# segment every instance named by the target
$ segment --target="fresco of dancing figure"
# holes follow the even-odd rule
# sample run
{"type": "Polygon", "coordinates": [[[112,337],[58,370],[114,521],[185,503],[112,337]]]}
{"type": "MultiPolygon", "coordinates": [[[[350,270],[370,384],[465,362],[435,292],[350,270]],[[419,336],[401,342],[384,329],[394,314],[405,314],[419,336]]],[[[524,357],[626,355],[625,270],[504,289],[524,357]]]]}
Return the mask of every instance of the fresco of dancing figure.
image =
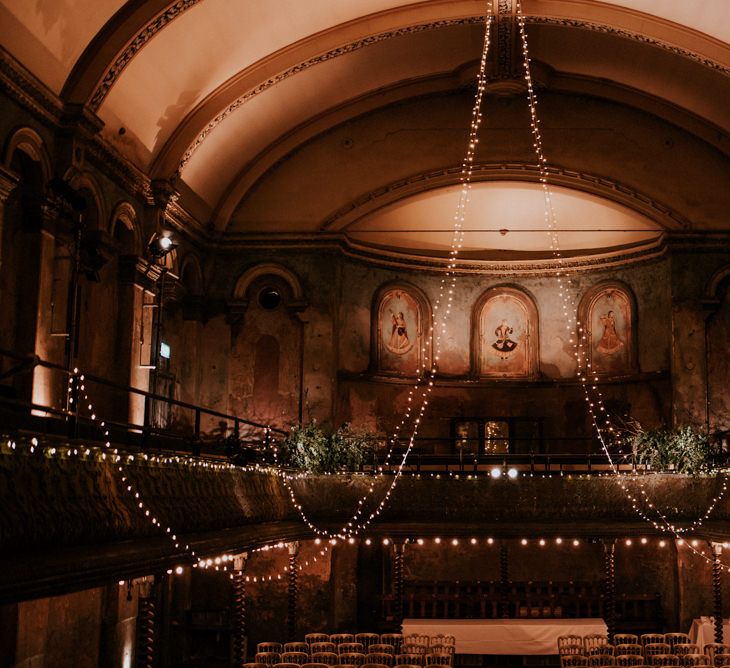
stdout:
{"type": "Polygon", "coordinates": [[[380,371],[395,373],[399,375],[413,375],[417,372],[422,356],[424,308],[413,290],[397,287],[382,291],[377,307],[377,327],[375,331],[377,351],[377,366],[380,371]]]}

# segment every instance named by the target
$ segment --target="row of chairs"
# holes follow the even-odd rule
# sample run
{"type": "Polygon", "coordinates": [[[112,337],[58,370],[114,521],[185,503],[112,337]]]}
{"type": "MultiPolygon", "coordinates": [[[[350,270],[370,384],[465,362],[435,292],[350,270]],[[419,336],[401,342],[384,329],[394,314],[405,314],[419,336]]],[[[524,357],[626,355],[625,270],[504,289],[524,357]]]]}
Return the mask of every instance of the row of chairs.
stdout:
{"type": "MultiPolygon", "coordinates": [[[[330,664],[315,662],[311,662],[303,664],[285,663],[284,662],[273,664],[276,668],[331,668],[330,664]]],[[[339,668],[389,668],[385,664],[377,663],[366,663],[356,667],[354,664],[338,664],[339,668]]],[[[255,662],[243,663],[243,668],[271,668],[271,664],[266,664],[255,662]]],[[[422,668],[422,666],[415,664],[401,664],[398,668],[422,668]]]]}
{"type": "MultiPolygon", "coordinates": [[[[314,662],[332,666],[354,665],[361,666],[370,663],[378,663],[391,668],[395,666],[412,665],[423,666],[442,665],[449,666],[453,665],[454,654],[453,649],[443,645],[443,649],[435,649],[431,648],[427,651],[407,651],[397,654],[390,652],[354,652],[346,651],[338,653],[329,651],[319,651],[310,653],[302,652],[257,652],[255,656],[255,662],[265,665],[277,665],[284,663],[301,666],[314,662]]],[[[424,650],[423,646],[404,644],[401,649],[424,650]]]]}
{"type": "Polygon", "coordinates": [[[561,657],[561,667],[566,668],[642,668],[659,666],[663,668],[667,666],[674,667],[711,666],[718,668],[725,666],[730,666],[730,655],[717,654],[712,660],[706,653],[690,653],[685,655],[669,654],[661,654],[645,657],[638,655],[620,655],[616,656],[602,655],[565,655],[561,657]]]}

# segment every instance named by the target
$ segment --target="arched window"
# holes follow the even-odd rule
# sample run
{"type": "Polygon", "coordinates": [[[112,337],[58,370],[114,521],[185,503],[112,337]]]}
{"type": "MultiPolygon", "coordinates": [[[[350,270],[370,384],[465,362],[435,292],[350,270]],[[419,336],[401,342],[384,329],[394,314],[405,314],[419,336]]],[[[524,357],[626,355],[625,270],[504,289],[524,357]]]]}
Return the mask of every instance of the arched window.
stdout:
{"type": "Polygon", "coordinates": [[[517,378],[534,378],[538,373],[538,316],[534,302],[524,291],[508,286],[497,286],[485,292],[475,305],[473,320],[474,325],[472,344],[473,365],[479,377],[517,378]]]}
{"type": "Polygon", "coordinates": [[[409,376],[417,375],[420,368],[430,363],[430,310],[425,295],[414,286],[403,284],[394,284],[383,287],[377,294],[373,306],[372,350],[374,367],[376,371],[409,376]]]}
{"type": "Polygon", "coordinates": [[[592,373],[599,375],[621,375],[634,372],[636,368],[635,351],[635,301],[628,287],[618,282],[600,283],[587,292],[581,301],[578,311],[578,321],[583,330],[578,332],[582,353],[581,360],[592,373]]]}

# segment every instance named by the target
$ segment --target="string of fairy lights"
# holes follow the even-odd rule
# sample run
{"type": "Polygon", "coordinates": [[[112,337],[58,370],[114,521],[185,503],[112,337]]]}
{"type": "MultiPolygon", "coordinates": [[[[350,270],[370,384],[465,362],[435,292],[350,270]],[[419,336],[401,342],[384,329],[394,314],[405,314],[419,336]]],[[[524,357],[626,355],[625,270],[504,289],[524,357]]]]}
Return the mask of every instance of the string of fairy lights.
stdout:
{"type": "MultiPolygon", "coordinates": [[[[569,341],[573,346],[575,358],[591,421],[613,473],[620,473],[607,446],[605,432],[614,436],[616,431],[610,422],[610,415],[606,408],[598,383],[599,377],[593,373],[591,388],[595,395],[591,396],[588,386],[588,374],[592,373],[586,353],[588,343],[585,327],[575,320],[563,278],[565,274],[558,238],[555,212],[548,182],[547,160],[544,154],[537,110],[537,100],[531,74],[527,36],[521,0],[516,0],[517,18],[522,49],[524,74],[527,90],[533,145],[538,164],[539,178],[544,197],[546,229],[549,236],[552,253],[558,264],[557,276],[559,296],[562,302],[564,319],[569,341]],[[605,427],[600,426],[598,412],[605,417],[605,427]],[[578,333],[578,338],[573,338],[574,327],[578,333]]],[[[632,495],[618,476],[619,484],[639,516],[651,523],[658,529],[673,533],[679,540],[682,533],[687,533],[699,527],[710,515],[727,490],[727,484],[723,478],[720,493],[713,498],[706,511],[688,527],[677,528],[652,501],[641,482],[639,497],[632,495]],[[660,521],[655,521],[638,506],[643,501],[658,517],[660,521]]],[[[690,542],[689,548],[708,561],[713,561],[696,550],[690,542]]]]}
{"type": "MultiPolygon", "coordinates": [[[[466,153],[461,166],[459,196],[453,219],[453,230],[447,268],[440,281],[438,292],[433,308],[435,323],[430,326],[428,339],[433,340],[433,354],[429,364],[426,343],[421,348],[422,362],[416,383],[408,391],[405,410],[388,441],[389,446],[384,463],[376,473],[383,475],[390,462],[395,447],[410,424],[410,435],[407,442],[407,446],[381,499],[374,509],[368,512],[366,502],[375,491],[376,486],[372,482],[358,501],[350,520],[335,532],[315,525],[304,510],[291,484],[292,475],[281,468],[281,475],[293,505],[305,523],[316,535],[337,538],[358,536],[374,521],[386,506],[401,476],[418,434],[419,427],[427,408],[437,372],[442,343],[453,304],[457,273],[457,259],[464,240],[464,223],[469,202],[475,155],[479,141],[479,131],[482,121],[482,104],[486,86],[487,59],[490,47],[490,31],[493,15],[489,4],[485,21],[485,33],[477,80],[477,90],[472,110],[466,153]]],[[[278,449],[276,442],[272,440],[272,451],[278,465],[278,449]]]]}
{"type": "MultiPolygon", "coordinates": [[[[413,447],[433,389],[442,345],[453,304],[457,273],[457,261],[464,238],[464,227],[482,118],[481,108],[486,87],[486,69],[493,16],[489,5],[485,21],[485,33],[466,152],[460,175],[460,193],[453,219],[453,232],[447,267],[441,279],[433,309],[434,319],[429,331],[434,351],[429,361],[426,342],[422,348],[422,362],[416,383],[408,390],[405,410],[388,441],[389,445],[384,464],[376,472],[351,517],[338,531],[332,531],[315,525],[304,510],[291,483],[297,477],[278,466],[278,447],[272,431],[267,430],[266,439],[270,444],[275,460],[275,468],[256,466],[244,467],[228,463],[213,462],[176,456],[122,454],[111,446],[107,425],[98,419],[85,388],[84,376],[76,368],[68,380],[69,403],[73,405],[75,393],[82,397],[91,420],[97,424],[104,435],[104,447],[48,446],[42,452],[51,457],[111,460],[120,476],[122,488],[149,523],[166,536],[173,548],[187,554],[194,568],[234,572],[235,555],[228,553],[200,558],[170,525],[158,518],[130,477],[129,467],[138,458],[148,462],[218,471],[236,469],[278,474],[282,480],[293,504],[304,522],[315,535],[316,554],[298,564],[299,571],[327,555],[330,547],[342,542],[355,543],[357,537],[365,532],[386,506],[400,478],[413,447]],[[375,478],[385,475],[396,445],[410,428],[407,446],[379,502],[368,512],[367,502],[377,489],[375,478]]],[[[622,479],[622,473],[613,459],[606,441],[607,437],[616,435],[598,385],[599,377],[593,373],[586,352],[588,343],[586,328],[576,320],[567,288],[567,277],[557,232],[557,220],[548,179],[547,159],[544,153],[537,108],[538,103],[531,74],[527,38],[521,0],[517,0],[516,7],[530,117],[530,123],[544,204],[545,224],[551,251],[559,266],[555,273],[569,342],[573,345],[577,367],[591,421],[608,461],[610,469],[637,514],[659,531],[673,534],[677,545],[685,545],[695,554],[710,563],[714,562],[700,547],[701,540],[687,540],[681,535],[699,529],[727,493],[727,481],[722,477],[720,488],[703,514],[687,526],[678,527],[654,504],[640,479],[638,492],[631,491],[622,479]],[[642,507],[650,509],[657,519],[651,517],[642,507]]],[[[398,539],[418,547],[428,543],[445,546],[494,544],[495,538],[410,538],[398,539]]],[[[543,547],[567,545],[579,547],[586,539],[554,537],[550,538],[519,539],[519,545],[543,547]]],[[[290,567],[285,566],[279,572],[264,576],[245,576],[248,582],[270,582],[282,579],[290,567]]],[[[285,548],[288,543],[280,542],[255,548],[253,553],[285,548]]],[[[28,443],[27,452],[33,454],[42,447],[34,437],[28,443]]],[[[10,440],[6,445],[13,453],[20,450],[18,441],[10,440]]],[[[168,574],[183,572],[183,565],[168,569],[168,574]]],[[[367,546],[378,540],[367,536],[361,542],[367,546]]],[[[642,545],[650,544],[649,538],[642,537],[635,540],[642,545]]],[[[379,540],[387,547],[393,539],[385,536],[379,540]]],[[[661,549],[669,543],[662,537],[656,543],[661,549]]],[[[623,543],[630,548],[635,539],[626,538],[623,543]]],[[[730,567],[720,561],[719,568],[730,572],[730,567]]]]}

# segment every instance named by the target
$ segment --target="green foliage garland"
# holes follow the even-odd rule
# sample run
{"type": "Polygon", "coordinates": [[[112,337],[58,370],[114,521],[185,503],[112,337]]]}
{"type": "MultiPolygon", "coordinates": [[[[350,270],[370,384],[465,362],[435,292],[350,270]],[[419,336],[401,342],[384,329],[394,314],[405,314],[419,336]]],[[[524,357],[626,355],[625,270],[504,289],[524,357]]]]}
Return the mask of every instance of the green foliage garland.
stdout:
{"type": "Polygon", "coordinates": [[[696,474],[709,469],[713,453],[712,444],[707,434],[690,426],[684,426],[673,430],[662,429],[646,431],[639,429],[630,436],[633,452],[637,462],[657,471],[667,471],[671,470],[679,473],[696,474]]]}
{"type": "Polygon", "coordinates": [[[349,424],[344,424],[333,432],[326,431],[314,420],[307,425],[294,425],[280,447],[279,463],[314,474],[329,473],[351,470],[356,470],[372,456],[378,443],[378,438],[373,434],[364,430],[352,430],[349,424]]]}

